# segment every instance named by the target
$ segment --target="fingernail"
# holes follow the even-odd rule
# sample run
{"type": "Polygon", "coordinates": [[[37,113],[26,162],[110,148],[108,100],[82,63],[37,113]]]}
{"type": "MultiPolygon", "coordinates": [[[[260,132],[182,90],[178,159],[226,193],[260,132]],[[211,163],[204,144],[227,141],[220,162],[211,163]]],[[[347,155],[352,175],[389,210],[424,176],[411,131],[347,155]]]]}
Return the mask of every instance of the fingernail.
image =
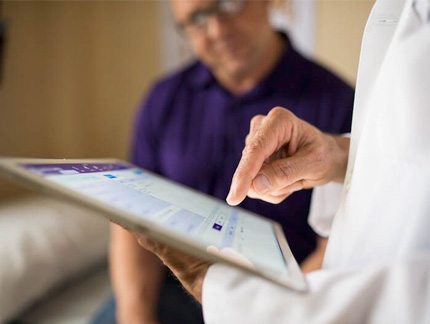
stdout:
{"type": "Polygon", "coordinates": [[[230,203],[231,197],[232,196],[231,191],[230,191],[227,196],[226,199],[227,202],[230,203]]]}
{"type": "Polygon", "coordinates": [[[230,205],[233,201],[232,202],[232,197],[236,192],[236,182],[233,180],[231,184],[231,186],[228,194],[226,198],[226,200],[230,205]]]}
{"type": "Polygon", "coordinates": [[[253,182],[254,188],[258,193],[262,194],[266,192],[270,189],[271,185],[271,184],[269,180],[265,175],[261,174],[255,178],[253,182]]]}
{"type": "Polygon", "coordinates": [[[231,205],[234,204],[234,200],[233,202],[232,198],[233,194],[232,191],[231,189],[226,198],[227,203],[231,205]]]}

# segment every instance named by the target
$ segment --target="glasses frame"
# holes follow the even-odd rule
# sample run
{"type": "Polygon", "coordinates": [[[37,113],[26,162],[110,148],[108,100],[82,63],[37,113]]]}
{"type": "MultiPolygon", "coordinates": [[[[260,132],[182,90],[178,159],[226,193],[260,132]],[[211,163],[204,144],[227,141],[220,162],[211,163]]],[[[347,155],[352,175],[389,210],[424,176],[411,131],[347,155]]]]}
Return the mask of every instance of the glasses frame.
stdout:
{"type": "Polygon", "coordinates": [[[216,17],[221,20],[225,20],[236,17],[242,13],[246,5],[247,0],[215,0],[212,5],[205,8],[199,9],[191,13],[188,18],[181,22],[176,23],[178,29],[182,32],[186,34],[202,34],[206,33],[208,24],[211,18],[216,17]]]}

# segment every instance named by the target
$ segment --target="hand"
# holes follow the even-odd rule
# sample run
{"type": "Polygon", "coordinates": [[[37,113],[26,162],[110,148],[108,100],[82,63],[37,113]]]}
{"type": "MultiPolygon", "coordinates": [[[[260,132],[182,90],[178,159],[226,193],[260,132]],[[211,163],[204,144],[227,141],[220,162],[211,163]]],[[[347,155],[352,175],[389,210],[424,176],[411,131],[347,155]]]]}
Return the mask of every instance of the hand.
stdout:
{"type": "Polygon", "coordinates": [[[319,237],[317,241],[317,246],[315,250],[309,255],[306,258],[301,264],[300,266],[302,271],[306,273],[314,271],[321,269],[323,263],[327,242],[327,238],[319,237]]]}
{"type": "Polygon", "coordinates": [[[247,196],[264,200],[273,203],[279,203],[295,191],[320,185],[333,181],[342,182],[346,171],[349,143],[348,138],[326,134],[320,131],[315,127],[300,119],[287,109],[276,107],[266,116],[259,115],[252,119],[250,130],[242,156],[233,178],[227,202],[232,205],[237,205],[247,196]]]}
{"type": "Polygon", "coordinates": [[[179,251],[160,243],[154,241],[141,234],[136,233],[137,240],[141,246],[158,256],[161,260],[172,272],[178,279],[184,287],[195,299],[201,303],[202,295],[202,287],[204,278],[210,265],[208,262],[198,258],[179,251]]]}

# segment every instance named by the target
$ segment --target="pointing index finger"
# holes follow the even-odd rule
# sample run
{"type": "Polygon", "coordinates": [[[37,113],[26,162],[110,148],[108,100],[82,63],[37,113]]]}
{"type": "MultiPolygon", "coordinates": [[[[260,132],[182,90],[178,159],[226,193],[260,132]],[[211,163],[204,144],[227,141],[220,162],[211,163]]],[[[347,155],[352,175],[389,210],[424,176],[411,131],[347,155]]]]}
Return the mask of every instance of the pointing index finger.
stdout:
{"type": "Polygon", "coordinates": [[[254,147],[252,139],[250,143],[245,148],[242,157],[235,172],[233,177],[232,182],[229,193],[226,200],[231,205],[237,205],[244,200],[251,186],[253,180],[261,168],[265,158],[261,154],[256,148],[252,149],[247,147],[254,147]]]}
{"type": "Polygon", "coordinates": [[[229,193],[226,200],[231,205],[237,205],[244,200],[252,184],[253,180],[261,169],[266,159],[277,149],[278,143],[278,137],[272,126],[271,120],[267,119],[261,126],[257,132],[249,141],[243,151],[242,156],[234,175],[229,193]]]}

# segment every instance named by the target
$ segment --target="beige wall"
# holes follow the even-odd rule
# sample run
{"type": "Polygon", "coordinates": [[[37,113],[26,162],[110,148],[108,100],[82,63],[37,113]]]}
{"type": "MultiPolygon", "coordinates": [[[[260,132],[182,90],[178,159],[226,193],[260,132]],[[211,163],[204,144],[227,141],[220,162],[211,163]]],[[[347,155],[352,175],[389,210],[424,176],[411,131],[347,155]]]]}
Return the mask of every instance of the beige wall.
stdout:
{"type": "MultiPolygon", "coordinates": [[[[131,121],[138,102],[150,83],[160,71],[158,25],[158,3],[153,1],[129,2],[3,2],[2,14],[8,21],[8,37],[5,69],[0,92],[0,155],[43,157],[127,157],[131,121]]],[[[10,193],[12,188],[0,181],[0,197],[10,193]]]]}
{"type": "Polygon", "coordinates": [[[354,84],[356,75],[360,48],[362,35],[367,18],[375,0],[318,0],[316,3],[317,7],[316,36],[316,55],[317,59],[337,72],[352,84],[354,84]]]}

